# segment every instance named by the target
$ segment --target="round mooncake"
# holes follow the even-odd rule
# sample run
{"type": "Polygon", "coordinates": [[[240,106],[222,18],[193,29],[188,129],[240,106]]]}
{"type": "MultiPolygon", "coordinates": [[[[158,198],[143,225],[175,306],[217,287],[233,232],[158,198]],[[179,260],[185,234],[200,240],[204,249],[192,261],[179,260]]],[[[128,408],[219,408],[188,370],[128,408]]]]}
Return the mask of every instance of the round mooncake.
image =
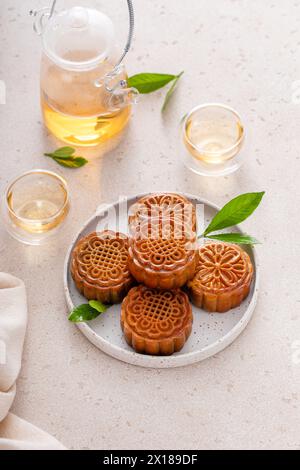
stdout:
{"type": "Polygon", "coordinates": [[[86,236],[77,242],[72,254],[71,265],[71,273],[77,289],[89,300],[98,300],[104,303],[120,303],[134,282],[128,268],[128,237],[118,232],[106,230],[102,232],[94,232],[86,236]]]}
{"type": "Polygon", "coordinates": [[[196,213],[194,205],[185,197],[179,194],[173,193],[153,193],[155,194],[150,194],[139,199],[134,205],[130,207],[129,224],[131,228],[131,232],[135,229],[137,225],[150,218],[153,219],[165,219],[170,221],[175,220],[183,226],[184,228],[185,235],[196,232],[196,213]]]}
{"type": "Polygon", "coordinates": [[[121,312],[121,326],[123,330],[126,341],[136,352],[153,355],[170,355],[178,351],[183,347],[191,332],[193,319],[191,306],[187,295],[179,289],[164,291],[154,289],[150,289],[145,286],[140,285],[131,289],[123,301],[121,312]]]}
{"type": "Polygon", "coordinates": [[[203,245],[199,250],[199,259],[198,264],[194,278],[188,282],[188,288],[191,300],[193,304],[210,312],[225,312],[240,305],[243,300],[248,296],[253,275],[253,267],[250,259],[247,253],[237,245],[222,243],[209,243],[203,245]]]}
{"type": "Polygon", "coordinates": [[[128,265],[131,273],[138,282],[142,283],[151,288],[170,289],[181,287],[194,276],[198,259],[198,251],[195,238],[192,240],[182,235],[181,225],[177,226],[174,220],[170,223],[163,220],[154,222],[150,221],[143,222],[129,240],[129,256],[128,265]]]}

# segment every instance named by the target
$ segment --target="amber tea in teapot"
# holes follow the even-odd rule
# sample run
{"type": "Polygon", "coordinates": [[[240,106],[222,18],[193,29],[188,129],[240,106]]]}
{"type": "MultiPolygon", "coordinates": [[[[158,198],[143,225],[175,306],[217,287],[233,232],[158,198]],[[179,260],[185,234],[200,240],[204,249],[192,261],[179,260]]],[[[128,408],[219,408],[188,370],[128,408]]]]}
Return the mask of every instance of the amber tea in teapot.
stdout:
{"type": "Polygon", "coordinates": [[[41,103],[45,125],[57,138],[71,145],[88,146],[95,146],[115,136],[123,130],[130,118],[131,104],[136,101],[137,91],[131,88],[127,88],[125,67],[118,63],[118,50],[115,43],[115,36],[114,27],[110,19],[98,10],[76,7],[57,13],[53,9],[36,13],[36,29],[42,36],[43,49],[41,63],[41,103]]]}

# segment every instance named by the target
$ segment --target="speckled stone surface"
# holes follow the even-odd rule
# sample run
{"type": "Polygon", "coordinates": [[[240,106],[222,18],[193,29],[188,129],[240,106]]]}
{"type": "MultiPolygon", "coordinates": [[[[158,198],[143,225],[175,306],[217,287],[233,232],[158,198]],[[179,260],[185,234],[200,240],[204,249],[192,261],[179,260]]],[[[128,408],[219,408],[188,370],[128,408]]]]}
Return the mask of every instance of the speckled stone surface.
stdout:
{"type": "MultiPolygon", "coordinates": [[[[277,1],[241,0],[191,0],[175,3],[170,1],[136,2],[137,25],[134,46],[127,62],[129,73],[144,71],[178,72],[185,69],[185,75],[165,116],[161,118],[160,109],[164,91],[145,97],[135,110],[129,129],[119,147],[99,159],[96,152],[84,152],[93,162],[78,171],[66,171],[42,156],[44,150],[53,149],[56,144],[43,128],[39,107],[39,39],[33,34],[28,9],[46,5],[47,1],[24,1],[2,0],[0,7],[0,77],[7,85],[7,105],[0,105],[0,130],[1,154],[0,191],[18,173],[36,167],[48,168],[66,176],[71,189],[72,209],[63,233],[46,247],[26,247],[11,239],[0,225],[0,268],[22,278],[28,289],[30,316],[22,370],[13,411],[53,434],[67,446],[76,449],[146,448],[201,449],[300,448],[300,409],[299,221],[297,210],[299,199],[299,98],[295,89],[299,88],[300,2],[296,0],[277,1]],[[244,191],[267,190],[265,200],[255,216],[242,226],[264,243],[258,250],[261,267],[261,283],[260,296],[254,317],[242,335],[227,349],[214,357],[196,365],[171,370],[149,370],[127,365],[107,356],[89,343],[74,326],[66,322],[66,308],[62,283],[63,260],[69,241],[101,202],[115,201],[120,193],[130,195],[148,190],[177,190],[197,194],[220,205],[235,195],[244,191]],[[216,180],[198,177],[184,168],[181,161],[183,149],[179,137],[179,120],[193,105],[211,101],[221,101],[235,107],[244,118],[248,134],[245,165],[236,174],[216,180]]],[[[108,13],[119,27],[120,38],[126,36],[126,4],[120,0],[90,1],[108,13]]]]}

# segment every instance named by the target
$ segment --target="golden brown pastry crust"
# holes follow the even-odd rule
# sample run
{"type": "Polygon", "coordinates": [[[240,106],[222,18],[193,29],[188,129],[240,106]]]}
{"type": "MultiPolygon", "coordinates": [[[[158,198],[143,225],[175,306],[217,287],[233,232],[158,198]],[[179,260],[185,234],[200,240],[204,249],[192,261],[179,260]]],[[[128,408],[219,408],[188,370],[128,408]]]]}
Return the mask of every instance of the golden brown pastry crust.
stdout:
{"type": "Polygon", "coordinates": [[[132,286],[134,281],[128,269],[128,239],[124,234],[107,230],[102,232],[94,232],[86,236],[77,242],[72,254],[71,263],[71,273],[76,286],[80,293],[89,300],[98,300],[104,303],[120,303],[124,297],[132,286]]]}
{"type": "Polygon", "coordinates": [[[183,346],[191,333],[193,320],[192,309],[187,296],[184,292],[179,289],[164,291],[154,289],[150,289],[145,286],[140,285],[131,289],[123,301],[121,311],[121,325],[126,341],[136,352],[141,353],[155,355],[169,355],[180,350],[183,346]]]}
{"type": "Polygon", "coordinates": [[[225,312],[240,305],[243,300],[248,296],[253,275],[253,267],[250,259],[247,253],[240,246],[219,242],[221,243],[209,243],[202,246],[199,250],[199,260],[195,276],[187,285],[192,303],[198,307],[211,312],[225,312]]]}
{"type": "Polygon", "coordinates": [[[129,268],[131,273],[138,282],[142,283],[151,288],[170,289],[181,287],[189,280],[193,278],[196,269],[198,258],[198,252],[196,244],[196,237],[192,240],[182,236],[181,225],[178,226],[174,221],[168,224],[163,220],[155,222],[151,221],[151,223],[145,222],[139,226],[139,228],[129,241],[129,268]]]}
{"type": "Polygon", "coordinates": [[[185,197],[179,194],[173,193],[155,193],[144,196],[140,199],[130,208],[129,224],[133,229],[140,223],[149,218],[156,219],[176,220],[185,227],[186,235],[191,232],[196,232],[196,213],[194,205],[185,197]]]}

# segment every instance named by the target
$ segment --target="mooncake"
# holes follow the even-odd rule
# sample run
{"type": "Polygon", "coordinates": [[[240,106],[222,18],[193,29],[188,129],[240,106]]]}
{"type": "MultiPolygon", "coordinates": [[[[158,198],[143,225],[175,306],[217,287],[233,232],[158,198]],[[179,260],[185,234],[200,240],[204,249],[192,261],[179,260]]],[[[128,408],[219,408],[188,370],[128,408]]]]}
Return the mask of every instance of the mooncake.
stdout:
{"type": "Polygon", "coordinates": [[[135,204],[130,207],[129,214],[129,224],[131,228],[131,232],[140,223],[150,218],[153,219],[157,219],[176,220],[178,225],[180,223],[184,229],[185,235],[196,232],[196,213],[194,205],[185,197],[179,194],[173,193],[156,193],[150,194],[139,199],[135,204]]]}
{"type": "Polygon", "coordinates": [[[89,300],[98,300],[104,303],[120,303],[133,284],[134,281],[128,269],[128,237],[118,232],[106,230],[102,232],[94,232],[86,236],[77,242],[72,254],[71,261],[71,273],[76,286],[80,293],[89,300]]]}
{"type": "Polygon", "coordinates": [[[191,306],[188,297],[182,290],[178,289],[163,291],[155,289],[151,289],[140,285],[131,289],[123,301],[121,311],[121,325],[126,341],[136,352],[153,355],[170,355],[182,349],[191,332],[193,319],[191,306]]]}
{"type": "Polygon", "coordinates": [[[181,225],[177,226],[174,221],[167,223],[164,221],[147,221],[142,223],[129,240],[129,253],[128,264],[130,272],[137,281],[151,288],[170,289],[181,287],[194,276],[198,259],[198,253],[195,235],[193,240],[182,235],[181,225]]]}
{"type": "Polygon", "coordinates": [[[238,307],[248,294],[253,276],[253,267],[250,259],[248,255],[243,249],[236,245],[223,243],[205,243],[199,250],[199,259],[194,278],[187,285],[190,297],[193,304],[210,312],[225,312],[233,308],[238,307]]]}

